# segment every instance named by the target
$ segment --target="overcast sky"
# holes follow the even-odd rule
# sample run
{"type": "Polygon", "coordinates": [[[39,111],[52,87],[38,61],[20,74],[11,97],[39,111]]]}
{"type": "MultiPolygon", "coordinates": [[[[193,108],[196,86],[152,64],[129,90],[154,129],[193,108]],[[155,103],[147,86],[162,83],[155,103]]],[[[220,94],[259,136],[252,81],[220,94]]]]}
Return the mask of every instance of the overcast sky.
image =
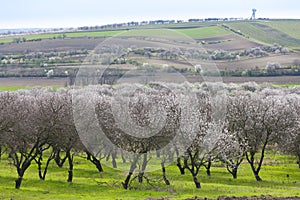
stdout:
{"type": "Polygon", "coordinates": [[[1,0],[0,23],[0,29],[11,28],[46,28],[87,26],[102,25],[110,23],[163,19],[181,19],[186,20],[190,18],[224,17],[237,17],[250,18],[252,8],[257,8],[257,17],[282,18],[300,18],[300,0],[286,0],[282,1],[272,0],[209,0],[205,1],[201,0],[120,0],[51,0],[1,0]]]}

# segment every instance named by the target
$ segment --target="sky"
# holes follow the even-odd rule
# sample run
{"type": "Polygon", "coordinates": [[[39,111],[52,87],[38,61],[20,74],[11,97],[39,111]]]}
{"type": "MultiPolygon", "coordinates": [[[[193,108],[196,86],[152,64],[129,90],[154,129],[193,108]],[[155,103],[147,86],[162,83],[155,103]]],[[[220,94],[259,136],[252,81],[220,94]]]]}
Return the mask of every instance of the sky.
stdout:
{"type": "Polygon", "coordinates": [[[208,0],[139,0],[53,0],[2,0],[1,4],[0,19],[0,29],[17,28],[51,28],[88,26],[103,25],[113,23],[120,23],[124,22],[163,19],[186,20],[192,18],[200,18],[217,17],[224,18],[235,17],[250,18],[252,13],[252,7],[257,9],[257,17],[278,18],[295,18],[300,19],[300,0],[286,0],[282,1],[274,0],[208,0]]]}

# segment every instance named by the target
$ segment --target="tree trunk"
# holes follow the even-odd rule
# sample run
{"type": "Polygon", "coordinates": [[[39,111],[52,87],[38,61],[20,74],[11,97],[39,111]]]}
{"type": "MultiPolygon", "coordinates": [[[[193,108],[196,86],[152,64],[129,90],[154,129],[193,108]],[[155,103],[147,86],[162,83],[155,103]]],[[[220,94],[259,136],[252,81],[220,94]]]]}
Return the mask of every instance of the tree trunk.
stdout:
{"type": "Polygon", "coordinates": [[[99,172],[103,172],[103,169],[101,164],[99,160],[95,160],[95,163],[94,163],[98,171],[99,172]]]}
{"type": "Polygon", "coordinates": [[[259,174],[261,167],[264,156],[264,150],[263,148],[261,156],[260,161],[258,164],[257,168],[255,168],[254,159],[254,153],[250,153],[251,157],[249,158],[248,154],[246,152],[246,158],[251,167],[253,173],[257,181],[260,181],[258,182],[262,181],[262,180],[259,175],[259,174]]]}
{"type": "Polygon", "coordinates": [[[87,156],[87,160],[91,161],[96,167],[99,172],[103,172],[103,170],[102,166],[100,162],[100,160],[99,160],[94,156],[88,152],[86,152],[87,156]]]}
{"type": "Polygon", "coordinates": [[[121,156],[123,164],[124,163],[126,163],[126,158],[124,157],[124,153],[125,152],[121,151],[121,156]]]}
{"type": "Polygon", "coordinates": [[[63,158],[60,157],[60,150],[57,150],[55,154],[55,158],[54,159],[59,168],[62,168],[67,158],[67,155],[63,158]]]}
{"type": "Polygon", "coordinates": [[[67,182],[72,182],[73,178],[73,157],[70,152],[71,151],[67,151],[67,156],[69,165],[68,174],[68,178],[67,182]]]}
{"type": "Polygon", "coordinates": [[[38,173],[40,180],[44,180],[42,173],[42,169],[41,164],[42,166],[41,160],[41,156],[40,156],[37,162],[38,168],[38,173]]]}
{"type": "Polygon", "coordinates": [[[237,179],[237,168],[235,166],[232,170],[232,175],[234,179],[237,179]]]}
{"type": "Polygon", "coordinates": [[[21,176],[19,176],[18,179],[15,180],[15,187],[16,189],[20,189],[23,177],[21,176]]]}
{"type": "Polygon", "coordinates": [[[131,166],[128,174],[124,182],[122,182],[123,187],[124,189],[128,189],[129,182],[132,175],[136,167],[137,162],[140,156],[139,154],[133,161],[131,164],[131,166]]]}
{"type": "Polygon", "coordinates": [[[49,165],[51,160],[53,159],[53,155],[51,155],[48,159],[46,163],[42,178],[43,178],[44,181],[45,179],[49,165]]]}
{"type": "Polygon", "coordinates": [[[177,167],[179,168],[181,175],[184,175],[185,173],[185,169],[186,168],[182,167],[180,160],[180,158],[177,158],[177,167]]]}
{"type": "Polygon", "coordinates": [[[32,160],[30,159],[26,159],[28,160],[25,160],[21,166],[23,167],[17,166],[16,165],[17,169],[18,177],[15,181],[16,185],[15,183],[15,188],[18,189],[20,189],[23,177],[25,172],[28,168],[30,165],[32,160]]]}
{"type": "Polygon", "coordinates": [[[210,171],[211,167],[211,161],[209,161],[207,166],[205,166],[207,175],[210,176],[211,176],[211,169],[210,171]]]}
{"type": "Polygon", "coordinates": [[[124,189],[128,189],[129,182],[131,177],[133,173],[134,172],[129,172],[124,182],[125,183],[122,183],[124,189]]]}
{"type": "Polygon", "coordinates": [[[200,182],[198,180],[196,175],[193,175],[193,179],[196,187],[197,189],[201,188],[200,182]]]}
{"type": "Polygon", "coordinates": [[[205,169],[206,167],[206,172],[208,176],[211,176],[211,169],[210,171],[212,163],[211,158],[210,156],[208,159],[208,161],[207,165],[204,165],[205,169]]]}
{"type": "Polygon", "coordinates": [[[143,158],[142,168],[138,176],[138,180],[140,184],[141,183],[143,182],[144,173],[146,169],[147,163],[147,154],[145,154],[144,153],[143,158]]]}
{"type": "Polygon", "coordinates": [[[254,172],[255,177],[257,181],[261,182],[262,180],[260,177],[258,172],[254,172]]]}
{"type": "Polygon", "coordinates": [[[161,163],[162,168],[163,178],[166,185],[170,185],[170,181],[168,180],[166,176],[166,172],[164,164],[164,162],[161,163]]]}
{"type": "Polygon", "coordinates": [[[117,154],[116,150],[113,150],[111,155],[112,157],[112,162],[113,168],[117,169],[115,168],[117,168],[116,158],[116,154],[117,154]]]}

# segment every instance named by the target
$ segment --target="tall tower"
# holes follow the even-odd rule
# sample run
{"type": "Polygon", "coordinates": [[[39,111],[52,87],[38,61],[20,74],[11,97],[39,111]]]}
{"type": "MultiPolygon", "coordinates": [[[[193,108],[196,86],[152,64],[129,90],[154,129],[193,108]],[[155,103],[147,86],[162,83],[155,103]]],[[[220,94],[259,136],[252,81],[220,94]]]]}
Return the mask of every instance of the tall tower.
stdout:
{"type": "Polygon", "coordinates": [[[255,14],[256,16],[256,11],[258,11],[254,8],[253,10],[252,8],[252,15],[250,19],[253,20],[257,19],[256,18],[255,14]]]}

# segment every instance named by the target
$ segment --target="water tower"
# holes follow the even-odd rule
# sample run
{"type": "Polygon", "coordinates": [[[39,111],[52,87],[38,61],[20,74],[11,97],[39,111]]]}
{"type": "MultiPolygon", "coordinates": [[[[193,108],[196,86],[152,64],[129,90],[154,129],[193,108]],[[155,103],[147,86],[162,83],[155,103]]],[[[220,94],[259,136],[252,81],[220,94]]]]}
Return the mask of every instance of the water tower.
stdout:
{"type": "Polygon", "coordinates": [[[252,8],[252,15],[250,19],[253,20],[257,19],[256,18],[255,14],[256,16],[256,11],[258,11],[254,8],[253,10],[252,8]]]}

